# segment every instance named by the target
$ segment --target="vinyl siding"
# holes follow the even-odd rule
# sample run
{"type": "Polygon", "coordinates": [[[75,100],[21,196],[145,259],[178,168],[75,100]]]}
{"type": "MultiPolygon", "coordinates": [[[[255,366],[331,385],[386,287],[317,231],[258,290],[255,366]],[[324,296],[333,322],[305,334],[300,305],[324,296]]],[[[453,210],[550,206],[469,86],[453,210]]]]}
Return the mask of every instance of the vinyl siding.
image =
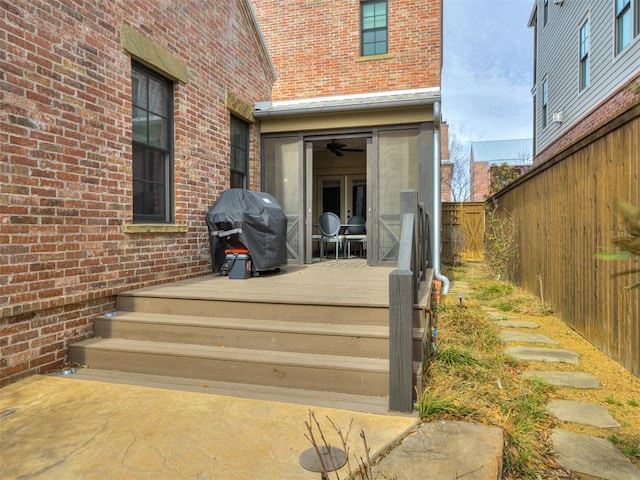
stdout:
{"type": "Polygon", "coordinates": [[[543,27],[543,0],[537,0],[537,71],[536,85],[533,91],[537,97],[535,117],[536,141],[535,152],[540,152],[562,135],[602,101],[640,71],[640,35],[636,35],[624,51],[615,56],[615,29],[614,0],[582,0],[578,2],[566,1],[560,6],[550,1],[548,23],[543,27]],[[579,86],[580,79],[579,38],[580,28],[586,18],[589,18],[590,30],[589,50],[590,68],[590,85],[581,92],[579,86]],[[548,84],[548,120],[546,128],[542,128],[542,83],[546,77],[548,84]],[[552,123],[552,114],[557,111],[563,111],[563,124],[552,123]]]}

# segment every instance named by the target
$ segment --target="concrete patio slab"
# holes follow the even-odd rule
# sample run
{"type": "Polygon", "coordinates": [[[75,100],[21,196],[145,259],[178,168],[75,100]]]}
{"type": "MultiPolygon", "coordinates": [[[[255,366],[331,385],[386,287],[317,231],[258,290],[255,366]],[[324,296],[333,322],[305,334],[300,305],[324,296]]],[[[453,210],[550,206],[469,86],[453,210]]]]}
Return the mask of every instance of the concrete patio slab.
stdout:
{"type": "Polygon", "coordinates": [[[405,480],[436,479],[495,480],[501,478],[502,464],[503,429],[461,422],[435,422],[421,425],[416,432],[405,438],[401,445],[394,450],[392,455],[385,457],[375,469],[385,478],[396,478],[405,480]]]}
{"type": "Polygon", "coordinates": [[[505,353],[512,356],[517,359],[527,361],[554,362],[574,364],[579,364],[579,357],[577,353],[569,350],[538,347],[533,347],[515,346],[505,348],[505,353]]]}
{"type": "Polygon", "coordinates": [[[620,425],[610,414],[608,410],[603,406],[585,402],[562,400],[550,401],[547,407],[548,411],[563,421],[593,426],[601,428],[610,428],[619,427],[620,425]]]}
{"type": "Polygon", "coordinates": [[[504,330],[499,333],[499,337],[505,342],[513,342],[534,343],[554,345],[559,345],[559,342],[545,335],[511,330],[504,330]]]}
{"type": "Polygon", "coordinates": [[[590,374],[585,372],[571,372],[534,370],[522,373],[522,376],[526,378],[538,378],[543,381],[552,385],[583,389],[597,389],[601,388],[601,384],[597,378],[590,374]]]}
{"type": "MultiPolygon", "coordinates": [[[[242,480],[269,479],[319,479],[319,474],[304,470],[299,463],[299,455],[311,446],[305,435],[310,408],[308,406],[134,386],[66,379],[62,377],[34,376],[0,389],[0,478],[61,479],[97,478],[102,479],[172,479],[176,478],[242,480]]],[[[372,455],[385,451],[415,429],[420,420],[414,417],[370,414],[314,406],[313,410],[331,445],[342,445],[327,418],[346,431],[352,421],[350,442],[351,455],[357,458],[364,456],[364,447],[358,433],[364,431],[372,455]]]]}
{"type": "Polygon", "coordinates": [[[619,451],[607,440],[560,429],[554,429],[551,439],[558,456],[558,462],[565,467],[575,472],[607,480],[640,480],[640,471],[619,451]]]}

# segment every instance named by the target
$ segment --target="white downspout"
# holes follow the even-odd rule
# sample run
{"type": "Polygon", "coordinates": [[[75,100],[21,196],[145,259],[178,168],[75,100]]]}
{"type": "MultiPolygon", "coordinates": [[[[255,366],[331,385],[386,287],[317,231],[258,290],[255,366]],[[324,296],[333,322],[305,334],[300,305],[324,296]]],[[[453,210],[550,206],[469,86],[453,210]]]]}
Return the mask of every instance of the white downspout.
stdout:
{"type": "Polygon", "coordinates": [[[441,170],[441,159],[440,144],[441,140],[440,131],[441,116],[440,107],[440,102],[435,101],[433,105],[434,131],[433,136],[433,161],[435,161],[433,179],[433,218],[432,251],[432,258],[434,273],[434,277],[442,282],[442,295],[447,295],[450,287],[450,282],[448,278],[442,274],[440,270],[441,264],[441,170]]]}

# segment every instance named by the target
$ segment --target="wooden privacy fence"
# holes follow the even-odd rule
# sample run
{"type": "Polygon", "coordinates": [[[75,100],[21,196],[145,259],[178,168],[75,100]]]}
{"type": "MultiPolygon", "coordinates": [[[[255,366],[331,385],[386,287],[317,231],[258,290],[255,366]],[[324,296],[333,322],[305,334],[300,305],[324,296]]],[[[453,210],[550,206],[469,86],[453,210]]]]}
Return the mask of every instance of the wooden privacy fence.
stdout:
{"type": "Polygon", "coordinates": [[[500,211],[512,212],[517,227],[519,265],[515,269],[516,281],[551,305],[558,316],[597,347],[637,375],[640,375],[640,289],[624,290],[624,286],[633,281],[640,281],[640,275],[612,276],[616,272],[637,268],[637,263],[630,260],[622,262],[598,260],[595,255],[600,251],[612,249],[611,238],[622,234],[625,230],[621,216],[617,213],[615,203],[619,198],[640,206],[640,105],[636,105],[594,132],[571,145],[554,157],[523,176],[495,196],[500,211]]]}
{"type": "Polygon", "coordinates": [[[442,203],[442,258],[444,263],[453,263],[458,260],[479,260],[483,258],[484,221],[485,217],[484,202],[464,202],[462,203],[442,203]]]}

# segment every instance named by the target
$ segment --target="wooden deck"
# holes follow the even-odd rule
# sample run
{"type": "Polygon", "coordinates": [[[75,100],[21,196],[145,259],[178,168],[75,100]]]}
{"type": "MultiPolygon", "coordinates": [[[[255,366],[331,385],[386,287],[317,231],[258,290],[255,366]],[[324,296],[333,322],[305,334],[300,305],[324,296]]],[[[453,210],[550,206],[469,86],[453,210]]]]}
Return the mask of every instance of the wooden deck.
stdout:
{"type": "MultiPolygon", "coordinates": [[[[117,371],[127,375],[141,375],[154,385],[156,376],[169,378],[182,377],[212,385],[220,392],[246,391],[248,396],[260,392],[268,398],[308,398],[309,402],[346,401],[376,409],[386,402],[389,390],[389,275],[394,268],[367,266],[364,259],[341,259],[324,261],[304,266],[286,266],[279,272],[246,279],[234,279],[216,274],[119,293],[117,301],[117,314],[97,317],[94,324],[95,337],[69,346],[69,361],[103,371],[117,371]]],[[[427,281],[420,301],[413,308],[413,383],[419,391],[422,383],[422,365],[423,343],[429,334],[428,302],[430,289],[427,281]]],[[[106,380],[119,374],[100,373],[106,380]]]]}
{"type": "Polygon", "coordinates": [[[367,266],[365,259],[324,260],[306,266],[290,265],[283,267],[280,272],[263,274],[259,277],[239,280],[214,274],[202,277],[134,290],[126,295],[164,298],[197,299],[270,303],[284,303],[314,305],[352,305],[376,307],[388,307],[389,303],[388,277],[393,267],[377,267],[367,266]]]}

